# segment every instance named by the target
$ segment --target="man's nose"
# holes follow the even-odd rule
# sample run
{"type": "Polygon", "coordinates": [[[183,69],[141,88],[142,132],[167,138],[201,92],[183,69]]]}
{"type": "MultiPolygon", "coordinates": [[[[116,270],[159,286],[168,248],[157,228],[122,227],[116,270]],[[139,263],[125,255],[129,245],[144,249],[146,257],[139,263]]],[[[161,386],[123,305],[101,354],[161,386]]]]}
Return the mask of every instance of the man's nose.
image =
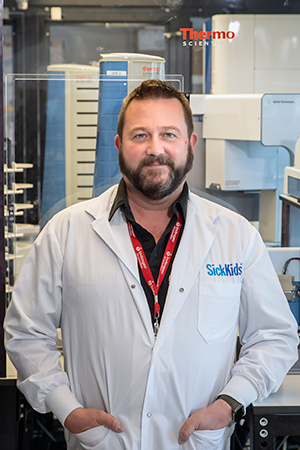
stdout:
{"type": "Polygon", "coordinates": [[[162,154],[164,153],[163,144],[159,138],[159,136],[153,135],[149,141],[149,144],[147,150],[147,154],[149,155],[153,155],[157,156],[162,154]]]}

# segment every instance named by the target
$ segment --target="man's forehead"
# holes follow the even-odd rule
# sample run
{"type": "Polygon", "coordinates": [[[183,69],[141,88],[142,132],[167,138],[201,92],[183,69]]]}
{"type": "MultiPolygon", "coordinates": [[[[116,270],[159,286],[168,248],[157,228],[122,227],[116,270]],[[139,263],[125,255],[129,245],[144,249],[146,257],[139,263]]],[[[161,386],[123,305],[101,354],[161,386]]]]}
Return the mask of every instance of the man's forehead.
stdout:
{"type": "Polygon", "coordinates": [[[157,111],[159,112],[163,106],[168,110],[169,113],[175,116],[179,119],[185,119],[184,114],[184,110],[182,105],[180,101],[176,98],[168,98],[154,97],[156,98],[142,99],[140,100],[136,99],[132,100],[128,106],[125,116],[125,125],[126,123],[126,119],[130,118],[131,114],[135,113],[138,108],[138,115],[145,113],[146,114],[149,108],[156,107],[155,105],[157,104],[157,111]],[[158,107],[158,102],[160,104],[158,107]]]}
{"type": "Polygon", "coordinates": [[[136,106],[140,104],[146,104],[152,102],[162,102],[166,105],[178,104],[178,106],[182,106],[180,101],[176,98],[153,97],[149,97],[149,98],[142,99],[136,98],[131,101],[128,106],[128,110],[130,107],[131,106],[136,106]]]}

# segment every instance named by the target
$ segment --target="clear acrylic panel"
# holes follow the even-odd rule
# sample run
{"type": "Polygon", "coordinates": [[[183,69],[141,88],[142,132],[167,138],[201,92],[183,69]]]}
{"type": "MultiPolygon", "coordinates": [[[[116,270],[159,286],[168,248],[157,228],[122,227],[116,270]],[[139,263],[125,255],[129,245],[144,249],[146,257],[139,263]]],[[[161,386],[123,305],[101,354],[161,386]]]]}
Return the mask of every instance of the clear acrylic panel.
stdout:
{"type": "Polygon", "coordinates": [[[127,74],[113,65],[109,75],[99,75],[99,67],[73,64],[55,65],[48,66],[48,74],[7,74],[5,79],[5,226],[7,275],[6,280],[7,303],[9,303],[13,285],[23,263],[37,235],[54,214],[68,206],[92,198],[118,182],[121,176],[118,167],[118,152],[114,145],[114,138],[117,133],[117,121],[122,101],[128,93],[145,79],[156,77],[162,79],[183,92],[184,80],[182,75],[164,75],[162,63],[153,62],[141,65],[141,74],[127,74]],[[26,112],[28,105],[28,98],[36,103],[36,116],[32,119],[26,112]]]}

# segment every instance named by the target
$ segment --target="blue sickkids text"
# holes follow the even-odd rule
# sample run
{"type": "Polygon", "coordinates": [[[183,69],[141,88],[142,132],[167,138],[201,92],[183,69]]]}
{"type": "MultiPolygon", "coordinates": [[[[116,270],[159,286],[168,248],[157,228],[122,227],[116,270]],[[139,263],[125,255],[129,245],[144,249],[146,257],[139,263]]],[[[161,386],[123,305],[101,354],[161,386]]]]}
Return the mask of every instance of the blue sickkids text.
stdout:
{"type": "Polygon", "coordinates": [[[207,274],[210,276],[237,276],[242,275],[242,264],[240,264],[236,263],[235,265],[231,264],[224,264],[223,267],[220,263],[217,267],[213,264],[207,264],[206,266],[207,270],[207,274]]]}

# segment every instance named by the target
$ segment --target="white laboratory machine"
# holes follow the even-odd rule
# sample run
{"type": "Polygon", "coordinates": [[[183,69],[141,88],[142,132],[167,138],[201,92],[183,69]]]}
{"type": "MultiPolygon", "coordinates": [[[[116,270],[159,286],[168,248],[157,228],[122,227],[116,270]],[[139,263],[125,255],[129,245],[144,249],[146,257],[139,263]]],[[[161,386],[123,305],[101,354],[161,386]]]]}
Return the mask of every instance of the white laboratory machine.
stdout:
{"type": "Polygon", "coordinates": [[[279,198],[283,191],[284,168],[294,164],[294,150],[300,131],[300,94],[233,94],[231,95],[206,95],[204,101],[203,137],[206,141],[205,164],[205,188],[213,190],[251,192],[260,192],[259,211],[259,231],[265,241],[279,245],[281,237],[281,202],[279,198]]]}
{"type": "Polygon", "coordinates": [[[295,151],[294,166],[285,167],[284,186],[284,193],[283,197],[293,206],[300,208],[300,138],[299,136],[295,147],[295,151]]]}

